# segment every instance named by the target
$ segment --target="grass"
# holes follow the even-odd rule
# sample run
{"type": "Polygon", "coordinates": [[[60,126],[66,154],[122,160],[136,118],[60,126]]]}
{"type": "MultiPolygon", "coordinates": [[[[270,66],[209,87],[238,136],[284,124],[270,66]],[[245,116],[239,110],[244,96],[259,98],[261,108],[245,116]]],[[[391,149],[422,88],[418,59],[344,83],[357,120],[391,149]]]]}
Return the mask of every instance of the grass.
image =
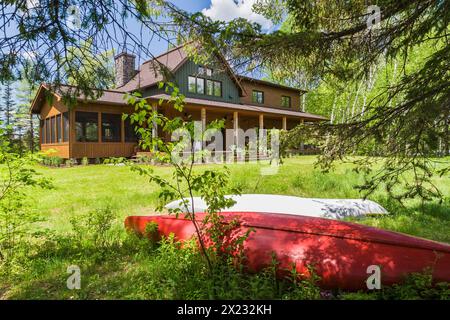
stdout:
{"type": "MultiPolygon", "coordinates": [[[[147,182],[146,179],[130,171],[127,167],[103,165],[92,165],[58,169],[39,167],[40,172],[54,181],[55,190],[33,190],[33,197],[36,201],[36,209],[48,218],[48,227],[60,231],[66,231],[71,227],[67,220],[73,215],[108,206],[116,212],[119,220],[123,220],[127,215],[143,215],[154,214],[157,205],[158,187],[147,182]]],[[[242,187],[242,193],[262,193],[291,195],[305,197],[332,198],[362,198],[354,186],[363,182],[363,177],[353,171],[351,164],[339,164],[333,172],[323,173],[314,166],[315,156],[306,156],[287,159],[276,175],[262,176],[258,164],[237,164],[229,166],[233,185],[242,187]]],[[[435,202],[421,204],[418,200],[410,200],[403,206],[388,198],[384,191],[380,190],[368,198],[378,202],[391,212],[391,216],[379,218],[367,218],[359,222],[383,228],[450,243],[450,199],[446,198],[442,205],[435,202]]],[[[450,177],[436,177],[435,182],[440,188],[443,194],[450,194],[450,177]]],[[[168,177],[172,170],[168,167],[156,167],[161,175],[168,177]]],[[[210,166],[199,166],[196,170],[202,170],[210,166]]]]}
{"type": "MultiPolygon", "coordinates": [[[[52,179],[55,186],[53,190],[32,190],[33,209],[46,217],[45,227],[49,229],[46,239],[18,253],[20,264],[16,264],[9,277],[0,279],[0,299],[170,299],[174,298],[185,299],[210,298],[212,294],[209,288],[213,287],[211,280],[198,261],[198,256],[188,249],[174,250],[174,243],[155,248],[147,242],[130,238],[124,232],[123,221],[126,216],[155,214],[157,204],[158,188],[124,166],[92,165],[58,169],[39,166],[38,171],[52,179]],[[70,222],[73,217],[79,219],[107,208],[115,217],[105,241],[106,245],[95,246],[87,233],[70,222]],[[71,291],[66,288],[66,268],[73,264],[80,265],[82,272],[82,290],[71,291]]],[[[229,166],[233,184],[242,188],[243,193],[269,193],[311,197],[336,198],[361,198],[354,186],[363,181],[363,177],[353,171],[351,164],[339,164],[332,173],[323,173],[314,167],[315,156],[288,158],[276,175],[262,176],[258,164],[237,164],[229,166]]],[[[422,203],[416,200],[410,200],[403,206],[390,200],[381,189],[370,197],[388,209],[392,214],[384,217],[362,219],[357,222],[440,241],[450,243],[450,201],[447,197],[443,203],[422,203]]],[[[221,298],[292,298],[318,297],[312,286],[300,292],[297,288],[274,286],[274,279],[268,274],[243,276],[229,269],[221,273],[223,286],[217,296],[221,298]]],[[[445,195],[450,194],[450,177],[436,177],[435,181],[445,195]]],[[[155,167],[161,175],[169,177],[171,173],[170,167],[155,167]]],[[[199,166],[195,170],[203,170],[209,166],[199,166]]]]}

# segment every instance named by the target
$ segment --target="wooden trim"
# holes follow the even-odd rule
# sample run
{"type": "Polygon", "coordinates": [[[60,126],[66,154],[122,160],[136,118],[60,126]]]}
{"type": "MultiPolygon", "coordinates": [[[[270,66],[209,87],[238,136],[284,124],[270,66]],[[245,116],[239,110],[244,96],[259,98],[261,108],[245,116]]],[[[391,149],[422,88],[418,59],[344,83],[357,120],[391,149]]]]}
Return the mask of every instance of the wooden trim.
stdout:
{"type": "Polygon", "coordinates": [[[124,121],[121,115],[121,142],[124,143],[125,143],[125,128],[124,121]]]}
{"type": "Polygon", "coordinates": [[[102,143],[102,117],[101,112],[98,112],[98,137],[97,141],[98,143],[102,143]]]}

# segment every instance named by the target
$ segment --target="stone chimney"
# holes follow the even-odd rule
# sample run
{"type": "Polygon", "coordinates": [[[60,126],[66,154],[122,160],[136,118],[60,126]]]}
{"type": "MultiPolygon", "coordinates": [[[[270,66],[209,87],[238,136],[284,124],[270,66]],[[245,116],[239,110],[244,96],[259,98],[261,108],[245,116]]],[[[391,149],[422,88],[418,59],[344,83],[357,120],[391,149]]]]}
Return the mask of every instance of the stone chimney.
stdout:
{"type": "Polygon", "coordinates": [[[115,56],[115,80],[117,88],[122,86],[126,84],[136,74],[135,67],[135,60],[136,56],[125,52],[123,52],[115,56]]]}

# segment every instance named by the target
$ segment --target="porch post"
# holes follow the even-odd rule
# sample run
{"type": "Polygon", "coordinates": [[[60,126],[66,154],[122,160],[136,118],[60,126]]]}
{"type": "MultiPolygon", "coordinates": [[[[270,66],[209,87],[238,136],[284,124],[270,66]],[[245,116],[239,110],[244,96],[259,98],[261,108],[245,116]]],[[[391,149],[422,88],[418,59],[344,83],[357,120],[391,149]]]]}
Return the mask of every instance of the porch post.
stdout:
{"type": "Polygon", "coordinates": [[[122,118],[121,120],[121,142],[124,143],[125,143],[125,122],[122,118]]]}
{"type": "Polygon", "coordinates": [[[284,117],[282,119],[282,130],[287,130],[287,119],[288,118],[284,117]]]}
{"type": "Polygon", "coordinates": [[[206,129],[206,108],[202,108],[201,111],[201,116],[202,128],[202,132],[204,133],[206,129]]]}
{"type": "Polygon", "coordinates": [[[98,142],[102,143],[102,121],[101,112],[98,112],[98,142]]]}
{"type": "Polygon", "coordinates": [[[262,156],[263,156],[264,152],[262,151],[264,151],[263,147],[264,149],[266,142],[264,138],[264,114],[259,114],[259,128],[258,147],[258,158],[262,156]]]}
{"type": "Polygon", "coordinates": [[[238,118],[238,113],[236,110],[233,114],[233,128],[234,132],[235,144],[237,146],[239,142],[238,137],[239,139],[238,134],[239,125],[238,118]]]}
{"type": "MultiPolygon", "coordinates": [[[[153,121],[152,132],[152,139],[158,137],[158,126],[156,121],[153,121]]],[[[157,111],[157,105],[153,105],[152,107],[153,111],[157,111]]]]}
{"type": "MultiPolygon", "coordinates": [[[[304,150],[304,143],[302,140],[300,144],[300,150],[302,154],[304,150]]],[[[301,125],[305,124],[304,123],[304,119],[301,119],[300,122],[301,125]]]]}

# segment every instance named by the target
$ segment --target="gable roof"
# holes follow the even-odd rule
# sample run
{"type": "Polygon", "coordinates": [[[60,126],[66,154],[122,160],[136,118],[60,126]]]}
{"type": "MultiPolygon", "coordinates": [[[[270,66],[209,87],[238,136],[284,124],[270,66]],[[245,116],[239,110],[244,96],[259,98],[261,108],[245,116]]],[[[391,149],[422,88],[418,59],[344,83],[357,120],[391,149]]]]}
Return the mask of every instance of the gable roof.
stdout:
{"type": "Polygon", "coordinates": [[[76,86],[68,85],[61,85],[57,87],[53,88],[46,84],[41,84],[37,92],[35,97],[32,102],[30,108],[30,113],[37,114],[39,113],[42,105],[50,93],[58,99],[61,99],[66,96],[76,96],[76,100],[82,102],[93,102],[101,104],[127,105],[126,101],[124,100],[125,92],[117,90],[99,90],[93,89],[93,93],[98,92],[99,97],[96,99],[90,97],[86,97],[83,93],[78,91],[76,86]]]}
{"type": "Polygon", "coordinates": [[[253,78],[246,76],[242,75],[238,75],[236,76],[240,81],[244,81],[256,83],[260,84],[279,88],[298,92],[301,94],[303,94],[307,92],[306,90],[296,88],[280,84],[265,80],[253,78]]]}
{"type": "Polygon", "coordinates": [[[123,86],[116,89],[118,90],[127,92],[148,87],[156,84],[164,80],[164,70],[160,70],[167,67],[167,71],[174,72],[186,62],[188,58],[186,53],[180,45],[154,58],[143,63],[140,67],[136,75],[128,82],[123,86]]]}
{"type": "MultiPolygon", "coordinates": [[[[159,82],[164,81],[164,76],[166,72],[175,73],[184,63],[188,61],[189,57],[187,53],[184,49],[187,45],[193,44],[189,42],[174,48],[154,58],[143,63],[140,67],[137,73],[131,80],[121,87],[117,88],[117,90],[128,92],[149,87],[155,85],[159,82]]],[[[241,86],[240,82],[224,57],[219,53],[215,53],[220,62],[224,66],[226,71],[238,87],[241,92],[245,92],[244,88],[241,86]]]]}

